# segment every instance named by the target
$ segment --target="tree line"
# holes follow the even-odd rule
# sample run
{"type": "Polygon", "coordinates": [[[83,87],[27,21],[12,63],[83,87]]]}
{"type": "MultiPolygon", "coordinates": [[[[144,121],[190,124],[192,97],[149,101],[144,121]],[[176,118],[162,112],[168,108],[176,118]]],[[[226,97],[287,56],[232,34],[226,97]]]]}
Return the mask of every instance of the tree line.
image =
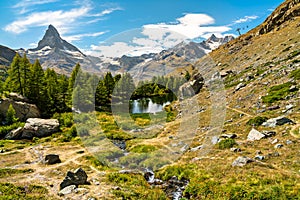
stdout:
{"type": "Polygon", "coordinates": [[[132,77],[129,73],[119,74],[114,76],[109,72],[100,77],[94,74],[87,73],[82,70],[79,64],[74,67],[70,77],[57,73],[53,70],[48,68],[44,71],[38,59],[32,64],[27,57],[25,53],[23,57],[18,54],[16,54],[4,78],[6,80],[0,82],[0,92],[6,91],[18,93],[26,97],[40,109],[43,117],[50,117],[55,113],[70,112],[72,109],[86,111],[97,109],[102,110],[109,110],[113,98],[118,101],[146,97],[159,96],[174,93],[185,81],[185,77],[162,77],[164,76],[153,77],[151,81],[140,81],[136,86],[132,77]]]}

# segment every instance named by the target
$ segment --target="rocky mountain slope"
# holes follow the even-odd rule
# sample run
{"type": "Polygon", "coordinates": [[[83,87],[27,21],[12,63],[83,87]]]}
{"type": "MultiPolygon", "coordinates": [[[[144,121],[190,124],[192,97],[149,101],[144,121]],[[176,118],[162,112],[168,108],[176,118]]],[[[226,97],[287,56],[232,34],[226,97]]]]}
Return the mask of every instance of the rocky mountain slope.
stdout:
{"type": "Polygon", "coordinates": [[[13,58],[16,54],[16,51],[13,50],[7,47],[0,45],[0,65],[6,65],[6,66],[10,65],[11,61],[12,63],[13,58]]]}

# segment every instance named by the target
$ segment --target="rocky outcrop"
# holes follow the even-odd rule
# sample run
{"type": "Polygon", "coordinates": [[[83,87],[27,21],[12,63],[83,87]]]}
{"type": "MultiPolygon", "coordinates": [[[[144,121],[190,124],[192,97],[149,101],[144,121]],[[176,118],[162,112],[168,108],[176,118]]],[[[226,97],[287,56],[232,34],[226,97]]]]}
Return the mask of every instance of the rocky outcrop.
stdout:
{"type": "Polygon", "coordinates": [[[16,112],[16,117],[21,121],[26,121],[26,119],[31,118],[37,118],[41,115],[39,110],[36,105],[32,104],[30,104],[28,99],[22,96],[15,93],[10,93],[12,94],[9,94],[8,98],[3,98],[5,99],[0,100],[0,114],[3,116],[5,116],[7,112],[8,108],[10,104],[12,105],[16,112]]]}
{"type": "Polygon", "coordinates": [[[194,96],[194,95],[199,93],[202,88],[204,84],[204,79],[200,73],[197,73],[192,77],[190,81],[184,84],[179,88],[180,96],[182,99],[186,98],[194,96]]]}
{"type": "Polygon", "coordinates": [[[81,185],[88,184],[87,179],[88,177],[86,173],[83,169],[79,168],[77,169],[76,169],[74,173],[70,171],[68,171],[66,176],[62,183],[60,185],[60,190],[61,190],[71,185],[75,185],[76,186],[81,185]]]}
{"type": "Polygon", "coordinates": [[[300,16],[300,0],[287,0],[278,7],[264,22],[259,28],[257,34],[261,35],[269,32],[277,28],[287,21],[288,21],[294,18],[295,17],[300,16]]]}
{"type": "Polygon", "coordinates": [[[56,119],[48,119],[32,118],[28,118],[25,124],[21,138],[31,139],[34,137],[46,137],[51,135],[52,133],[59,132],[59,121],[56,119]]]}
{"type": "Polygon", "coordinates": [[[9,66],[11,63],[13,59],[16,54],[16,51],[13,50],[5,46],[0,45],[0,64],[3,65],[9,66]]]}
{"type": "Polygon", "coordinates": [[[273,128],[277,126],[280,126],[286,124],[296,124],[293,121],[283,116],[279,116],[281,117],[273,118],[272,118],[263,123],[262,125],[268,127],[273,127],[273,128]]]}

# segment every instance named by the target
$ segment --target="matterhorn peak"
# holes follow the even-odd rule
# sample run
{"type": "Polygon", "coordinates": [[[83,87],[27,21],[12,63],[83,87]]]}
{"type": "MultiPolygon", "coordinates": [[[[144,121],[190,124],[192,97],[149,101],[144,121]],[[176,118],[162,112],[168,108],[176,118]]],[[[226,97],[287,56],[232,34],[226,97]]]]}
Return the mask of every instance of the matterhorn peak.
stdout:
{"type": "Polygon", "coordinates": [[[50,24],[47,29],[44,36],[43,36],[42,40],[39,41],[38,46],[37,48],[31,50],[33,51],[40,50],[46,47],[48,49],[56,49],[56,51],[60,50],[64,50],[80,52],[81,53],[79,49],[74,46],[61,38],[60,34],[54,26],[50,24]]]}

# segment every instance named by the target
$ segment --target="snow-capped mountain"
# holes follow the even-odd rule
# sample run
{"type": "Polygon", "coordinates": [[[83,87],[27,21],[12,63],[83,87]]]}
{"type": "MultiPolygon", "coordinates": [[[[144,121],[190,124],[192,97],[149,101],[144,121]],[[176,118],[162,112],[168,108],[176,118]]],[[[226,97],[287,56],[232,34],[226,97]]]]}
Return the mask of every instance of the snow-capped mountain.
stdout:
{"type": "Polygon", "coordinates": [[[124,72],[128,72],[136,79],[151,79],[152,76],[165,75],[175,70],[176,68],[192,64],[202,57],[204,56],[221,45],[226,43],[235,38],[231,36],[227,36],[223,38],[218,38],[214,35],[213,35],[206,40],[200,43],[192,42],[182,42],[178,44],[172,48],[162,51],[158,53],[144,54],[140,56],[133,56],[135,57],[125,56],[125,55],[120,58],[115,58],[111,60],[103,61],[99,66],[102,71],[113,71],[117,73],[124,72]]]}
{"type": "Polygon", "coordinates": [[[219,46],[234,38],[230,36],[226,36],[225,38],[218,38],[214,35],[213,35],[205,41],[200,43],[192,42],[182,42],[172,48],[155,53],[144,54],[140,56],[132,56],[124,55],[120,57],[112,58],[98,57],[94,57],[86,55],[73,45],[62,39],[59,33],[54,26],[50,25],[49,26],[42,39],[38,42],[38,46],[35,48],[26,50],[22,49],[17,51],[22,55],[26,53],[28,58],[33,62],[38,58],[44,68],[53,68],[56,72],[69,75],[76,63],[80,63],[83,69],[90,72],[99,73],[104,73],[108,71],[112,72],[114,74],[127,72],[137,79],[147,79],[157,75],[165,75],[180,67],[187,65],[192,64],[200,58],[219,46]]]}
{"type": "Polygon", "coordinates": [[[72,70],[76,63],[80,63],[83,68],[89,67],[91,71],[95,65],[91,58],[82,53],[78,48],[73,45],[62,39],[60,35],[54,26],[50,25],[47,30],[45,34],[42,39],[38,42],[38,46],[34,49],[22,50],[22,49],[17,51],[21,54],[26,53],[28,57],[33,63],[35,59],[39,59],[41,63],[44,68],[52,68],[56,71],[60,73],[69,74],[72,70]]]}

